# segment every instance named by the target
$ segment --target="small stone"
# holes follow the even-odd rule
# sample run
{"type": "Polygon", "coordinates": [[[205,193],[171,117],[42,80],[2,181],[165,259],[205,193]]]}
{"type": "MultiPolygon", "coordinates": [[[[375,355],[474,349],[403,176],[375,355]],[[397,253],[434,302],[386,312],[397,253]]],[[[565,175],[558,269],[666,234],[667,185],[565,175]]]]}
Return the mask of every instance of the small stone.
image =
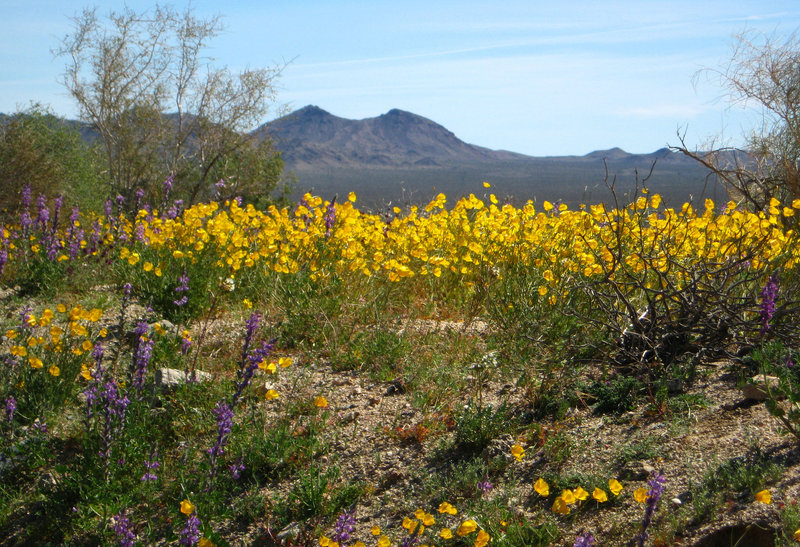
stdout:
{"type": "Polygon", "coordinates": [[[677,497],[671,499],[671,503],[676,506],[681,506],[683,502],[678,498],[677,497]]]}
{"type": "Polygon", "coordinates": [[[620,472],[620,478],[627,480],[645,480],[656,470],[652,466],[645,462],[641,461],[633,461],[625,464],[620,472]]]}
{"type": "Polygon", "coordinates": [[[785,398],[778,393],[779,381],[777,377],[765,375],[756,375],[742,388],[742,392],[745,398],[749,400],[760,401],[766,400],[768,395],[768,389],[776,399],[780,399],[785,398]]]}
{"type": "MultiPolygon", "coordinates": [[[[168,389],[187,382],[188,375],[186,371],[167,368],[160,368],[155,371],[155,382],[156,386],[168,389]]],[[[197,382],[210,382],[214,377],[210,374],[202,371],[194,370],[194,380],[197,382]]]]}

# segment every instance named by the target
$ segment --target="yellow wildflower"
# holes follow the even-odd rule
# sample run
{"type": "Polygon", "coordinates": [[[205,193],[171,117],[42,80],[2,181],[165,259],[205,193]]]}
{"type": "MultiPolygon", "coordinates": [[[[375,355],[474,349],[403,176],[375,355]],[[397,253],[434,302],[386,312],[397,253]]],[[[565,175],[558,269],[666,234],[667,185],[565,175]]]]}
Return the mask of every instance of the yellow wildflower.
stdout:
{"type": "Polygon", "coordinates": [[[459,527],[455,533],[459,536],[464,536],[470,534],[478,529],[477,524],[473,519],[468,519],[463,522],[459,527]]]}
{"type": "Polygon", "coordinates": [[[180,512],[188,516],[192,514],[195,510],[195,505],[188,500],[189,499],[184,499],[180,504],[180,512]]]}
{"type": "Polygon", "coordinates": [[[606,492],[602,489],[598,487],[596,487],[592,493],[592,497],[599,502],[602,503],[608,500],[608,498],[606,492]]]}
{"type": "Polygon", "coordinates": [[[544,479],[540,477],[534,484],[534,489],[540,496],[546,497],[550,495],[549,487],[548,483],[544,479]]]}
{"type": "Polygon", "coordinates": [[[771,494],[769,490],[765,489],[755,494],[755,501],[765,504],[771,504],[771,494]]]}

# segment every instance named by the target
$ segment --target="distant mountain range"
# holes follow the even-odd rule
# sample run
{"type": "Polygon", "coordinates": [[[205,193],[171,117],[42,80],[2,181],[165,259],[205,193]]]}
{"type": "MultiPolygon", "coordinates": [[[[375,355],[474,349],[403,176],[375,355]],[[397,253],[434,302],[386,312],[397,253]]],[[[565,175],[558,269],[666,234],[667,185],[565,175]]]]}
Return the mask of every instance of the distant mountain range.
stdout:
{"type": "Polygon", "coordinates": [[[638,177],[640,181],[654,169],[647,186],[663,195],[668,203],[676,205],[688,200],[701,198],[728,199],[723,189],[709,180],[707,170],[683,154],[664,148],[648,154],[630,154],[618,148],[596,151],[583,156],[534,157],[507,151],[497,151],[463,142],[443,126],[416,114],[395,109],[377,117],[355,120],[335,116],[316,106],[307,106],[260,127],[255,134],[261,138],[271,137],[286,162],[286,169],[297,176],[299,193],[307,190],[329,197],[355,190],[367,205],[377,207],[390,204],[426,202],[440,191],[454,199],[463,195],[484,193],[483,181],[491,182],[496,196],[518,203],[528,200],[561,200],[573,206],[583,203],[611,200],[604,180],[616,180],[616,189],[621,199],[632,190],[638,177]]]}
{"type": "MultiPolygon", "coordinates": [[[[355,191],[359,197],[359,205],[374,209],[395,205],[424,204],[442,191],[452,201],[471,193],[481,196],[487,193],[481,182],[489,181],[498,199],[519,205],[530,199],[540,203],[544,200],[561,201],[574,208],[582,203],[612,202],[612,195],[606,184],[613,182],[619,201],[628,201],[636,184],[649,175],[647,185],[651,191],[660,193],[668,205],[677,206],[686,201],[710,197],[716,201],[727,200],[727,193],[700,164],[680,153],[664,148],[648,154],[630,154],[618,148],[597,151],[581,156],[534,157],[507,151],[493,150],[463,142],[443,126],[416,114],[396,109],[376,117],[356,121],[335,116],[316,106],[307,106],[255,129],[253,135],[260,139],[271,138],[286,162],[285,173],[296,179],[294,194],[297,198],[307,191],[329,198],[355,191]]],[[[98,137],[90,126],[80,122],[67,120],[87,141],[98,137]]],[[[0,113],[0,126],[9,118],[0,113]]]]}

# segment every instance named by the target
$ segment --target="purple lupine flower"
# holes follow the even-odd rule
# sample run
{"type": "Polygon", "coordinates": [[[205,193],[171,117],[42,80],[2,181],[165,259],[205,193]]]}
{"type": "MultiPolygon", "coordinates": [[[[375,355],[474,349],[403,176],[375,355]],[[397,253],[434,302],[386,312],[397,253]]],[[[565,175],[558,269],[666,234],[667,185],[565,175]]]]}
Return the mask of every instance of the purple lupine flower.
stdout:
{"type": "Polygon", "coordinates": [[[345,509],[337,520],[334,527],[333,540],[342,544],[350,540],[351,536],[355,531],[355,526],[356,522],[355,517],[355,510],[349,510],[345,509]]]}
{"type": "Polygon", "coordinates": [[[89,245],[88,252],[92,254],[98,251],[102,236],[101,232],[102,228],[99,220],[95,220],[92,224],[92,229],[89,238],[89,245]]]}
{"type": "Polygon", "coordinates": [[[332,201],[327,205],[326,210],[324,216],[324,220],[326,231],[325,236],[326,238],[330,237],[332,229],[336,221],[335,196],[332,201]]]}
{"type": "Polygon", "coordinates": [[[174,174],[172,173],[164,180],[163,185],[165,193],[165,196],[168,196],[171,191],[173,187],[174,179],[174,174]]]}
{"type": "Polygon", "coordinates": [[[216,418],[218,435],[213,447],[207,450],[208,453],[212,458],[214,462],[217,456],[224,454],[224,448],[227,444],[227,436],[231,433],[233,424],[234,413],[231,407],[224,401],[219,401],[212,412],[216,418]]]}
{"type": "Polygon", "coordinates": [[[145,193],[144,189],[140,187],[136,190],[135,195],[136,200],[135,203],[135,212],[138,213],[138,212],[141,208],[143,198],[145,193]]]}
{"type": "Polygon", "coordinates": [[[1,276],[7,263],[8,259],[7,241],[4,240],[0,249],[0,274],[1,276]]]}
{"type": "Polygon", "coordinates": [[[234,413],[230,405],[224,401],[219,401],[212,412],[214,413],[217,423],[217,430],[218,434],[213,446],[207,450],[210,460],[209,479],[213,479],[216,475],[217,471],[217,458],[224,453],[228,440],[228,436],[232,430],[234,413]]]}
{"type": "Polygon", "coordinates": [[[27,237],[27,235],[33,222],[30,214],[31,196],[31,188],[29,184],[25,184],[22,190],[21,198],[22,200],[22,210],[20,216],[20,225],[23,237],[27,237]]]}
{"type": "Polygon", "coordinates": [[[245,329],[246,327],[243,349],[240,362],[244,363],[248,356],[253,337],[260,324],[261,318],[261,314],[257,312],[252,312],[250,316],[245,323],[245,329]]]}
{"type": "Polygon", "coordinates": [[[189,351],[193,344],[190,336],[188,331],[184,330],[182,334],[181,347],[181,351],[182,355],[186,355],[189,351]]]}
{"type": "Polygon", "coordinates": [[[655,471],[651,473],[648,483],[649,490],[647,494],[645,514],[642,521],[640,533],[635,537],[638,547],[643,547],[649,535],[647,531],[652,522],[652,518],[657,507],[657,504],[663,493],[666,481],[664,475],[655,471]]]}
{"type": "Polygon", "coordinates": [[[104,204],[104,212],[106,219],[109,223],[113,224],[113,202],[109,197],[104,204]]]}
{"type": "Polygon", "coordinates": [[[230,465],[229,468],[231,472],[233,478],[237,480],[241,478],[241,472],[245,470],[245,467],[240,457],[238,461],[230,465]]]}
{"type": "Polygon", "coordinates": [[[100,393],[100,386],[102,383],[105,370],[102,365],[103,353],[104,353],[102,344],[96,343],[92,351],[92,355],[95,361],[95,367],[93,372],[91,373],[92,379],[86,390],[83,392],[86,398],[86,416],[87,420],[93,416],[94,412],[94,407],[99,399],[100,393]]]}
{"type": "MultiPolygon", "coordinates": [[[[178,278],[179,286],[175,288],[175,292],[179,292],[179,293],[188,291],[189,289],[188,282],[189,284],[189,278],[184,270],[182,275],[178,278]]],[[[172,302],[179,307],[185,305],[188,301],[188,295],[184,295],[179,299],[172,302]]]]}
{"type": "Polygon", "coordinates": [[[418,544],[420,540],[419,536],[416,533],[411,535],[405,536],[403,540],[400,545],[402,547],[412,547],[418,544]]]}
{"type": "Polygon", "coordinates": [[[784,366],[788,368],[793,368],[795,364],[792,358],[791,354],[787,354],[784,360],[784,366]]]}
{"type": "Polygon", "coordinates": [[[225,180],[221,179],[216,183],[215,184],[215,199],[220,199],[222,195],[222,192],[225,187],[225,180]]]}
{"type": "Polygon", "coordinates": [[[196,510],[189,517],[184,528],[182,529],[179,541],[179,545],[195,545],[200,540],[201,536],[199,529],[201,522],[197,517],[196,510]]]}
{"type": "Polygon", "coordinates": [[[37,207],[38,211],[36,223],[40,230],[45,231],[49,223],[50,216],[50,212],[47,203],[47,199],[45,194],[41,194],[37,200],[37,207]]]}
{"type": "Polygon", "coordinates": [[[157,454],[153,454],[150,461],[145,461],[144,463],[146,470],[145,474],[141,478],[141,482],[148,482],[157,480],[157,475],[153,472],[160,468],[160,463],[155,459],[157,454]]]}
{"type": "Polygon", "coordinates": [[[487,493],[493,489],[493,487],[491,483],[487,480],[482,482],[478,482],[478,489],[480,489],[484,494],[487,493]]]}
{"type": "Polygon", "coordinates": [[[154,341],[147,338],[149,327],[146,322],[139,322],[134,332],[137,337],[133,353],[132,374],[132,385],[139,394],[143,388],[148,365],[152,356],[152,352],[154,345],[154,341]]]}
{"type": "Polygon", "coordinates": [[[5,412],[7,421],[10,423],[13,421],[14,415],[16,408],[16,402],[13,396],[9,396],[5,401],[5,412]]]}
{"type": "Polygon", "coordinates": [[[22,205],[25,209],[29,208],[31,204],[31,196],[32,198],[31,188],[30,184],[26,183],[23,188],[21,193],[22,205]]]}
{"type": "Polygon", "coordinates": [[[29,324],[31,321],[31,307],[26,305],[20,312],[21,327],[23,331],[30,331],[33,327],[29,324]]]}
{"type": "Polygon", "coordinates": [[[576,537],[573,547],[591,547],[595,545],[596,541],[592,534],[588,532],[583,532],[576,537]]]}
{"type": "Polygon", "coordinates": [[[46,423],[41,421],[39,418],[36,418],[33,423],[32,425],[35,430],[41,433],[46,433],[48,432],[48,428],[46,423]]]}
{"type": "Polygon", "coordinates": [[[137,222],[135,227],[134,234],[134,240],[138,242],[145,242],[145,226],[141,222],[137,222]]]}
{"type": "Polygon", "coordinates": [[[131,547],[135,544],[136,535],[130,530],[130,522],[126,515],[126,511],[124,509],[112,517],[113,521],[113,529],[117,537],[120,546],[131,547]]]}
{"type": "Polygon", "coordinates": [[[777,296],[778,290],[777,276],[773,274],[767,281],[761,292],[761,299],[762,299],[760,312],[762,325],[761,332],[762,336],[771,328],[770,321],[774,315],[775,311],[775,301],[777,296]]]}
{"type": "Polygon", "coordinates": [[[101,438],[102,448],[99,454],[105,462],[107,472],[108,461],[111,455],[111,444],[118,430],[121,429],[125,416],[125,412],[130,401],[125,395],[121,395],[115,380],[113,379],[105,383],[103,390],[99,394],[99,400],[102,405],[100,409],[103,419],[103,429],[101,433],[101,438]]]}

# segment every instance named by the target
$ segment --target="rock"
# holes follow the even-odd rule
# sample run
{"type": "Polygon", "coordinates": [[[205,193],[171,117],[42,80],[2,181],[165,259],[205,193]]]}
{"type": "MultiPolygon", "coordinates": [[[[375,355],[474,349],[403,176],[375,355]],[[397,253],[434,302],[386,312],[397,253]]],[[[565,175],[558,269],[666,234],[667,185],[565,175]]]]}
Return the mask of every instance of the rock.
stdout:
{"type": "Polygon", "coordinates": [[[766,400],[767,396],[767,386],[774,397],[778,399],[782,399],[778,392],[779,380],[777,377],[765,375],[757,375],[752,377],[748,383],[742,388],[742,392],[745,398],[749,400],[762,401],[766,400]]]}
{"type": "Polygon", "coordinates": [[[625,464],[620,472],[620,478],[627,480],[646,480],[656,469],[644,461],[633,461],[625,464]]]}
{"type": "MultiPolygon", "coordinates": [[[[187,383],[187,375],[186,371],[167,368],[160,368],[155,371],[155,382],[156,386],[169,389],[177,386],[183,383],[187,383]]],[[[194,381],[199,382],[208,382],[214,378],[211,374],[202,371],[194,370],[194,381]]]]}

